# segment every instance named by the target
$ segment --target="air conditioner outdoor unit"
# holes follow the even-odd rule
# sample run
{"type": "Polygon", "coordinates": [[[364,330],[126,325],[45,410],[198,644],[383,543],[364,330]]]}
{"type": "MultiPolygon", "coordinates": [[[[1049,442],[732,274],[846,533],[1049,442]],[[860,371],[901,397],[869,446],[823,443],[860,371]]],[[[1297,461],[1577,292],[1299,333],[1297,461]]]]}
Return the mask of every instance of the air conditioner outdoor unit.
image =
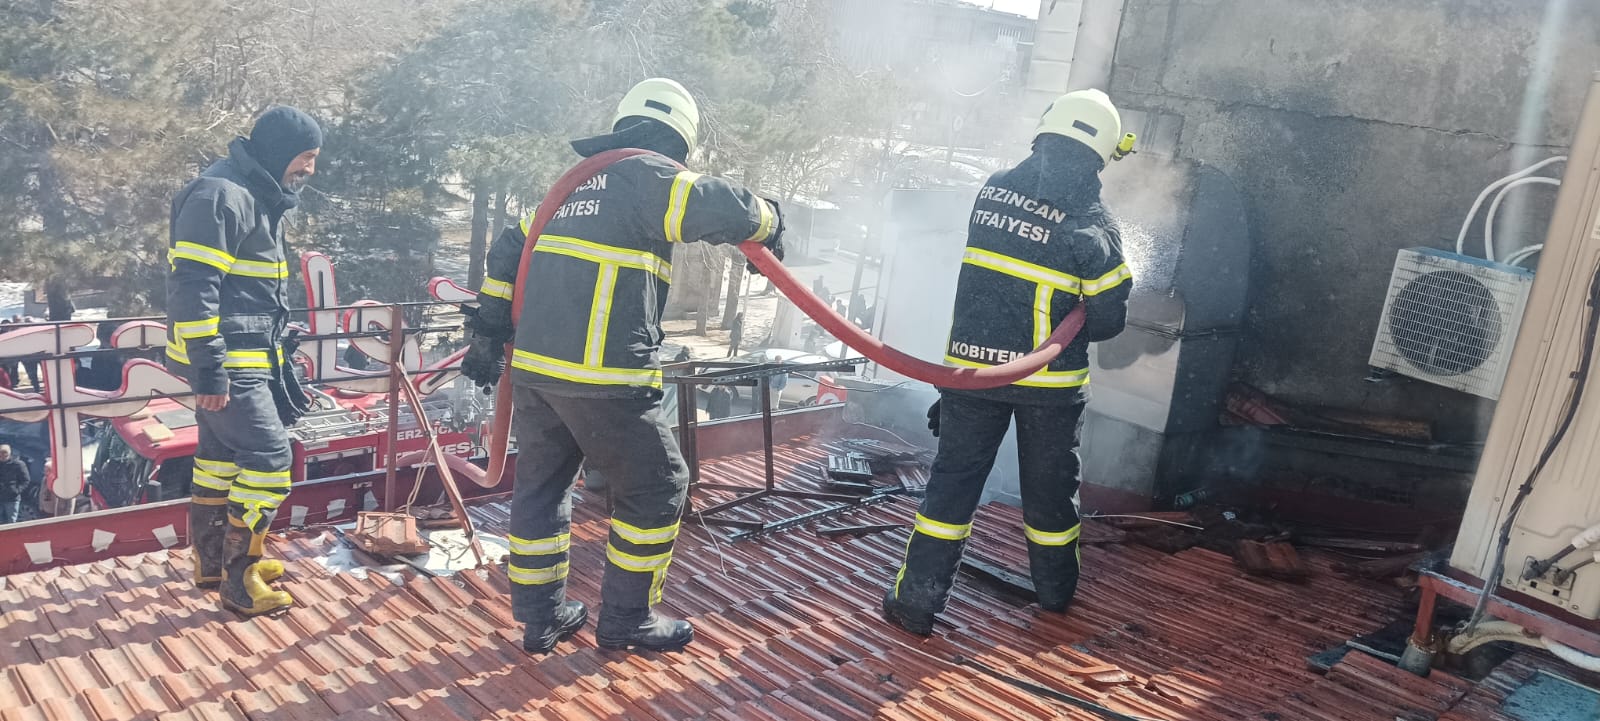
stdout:
{"type": "Polygon", "coordinates": [[[1393,271],[1369,365],[1493,400],[1499,397],[1534,275],[1529,270],[1430,248],[1401,249],[1393,271]]]}
{"type": "Polygon", "coordinates": [[[1541,270],[1529,298],[1513,363],[1493,416],[1450,564],[1459,574],[1521,593],[1517,603],[1543,602],[1585,619],[1600,619],[1600,546],[1580,534],[1600,522],[1600,369],[1593,369],[1577,408],[1571,409],[1581,359],[1590,352],[1585,343],[1586,328],[1591,319],[1590,296],[1600,262],[1600,73],[1595,74],[1565,171],[1540,260],[1541,270]],[[1577,541],[1583,544],[1557,563],[1547,562],[1577,541]],[[1529,491],[1519,504],[1520,489],[1538,467],[1529,491]],[[1500,549],[1499,532],[1509,527],[1508,542],[1500,549]],[[1565,432],[1553,450],[1550,442],[1564,426],[1565,432]],[[1504,564],[1497,575],[1495,559],[1503,553],[1504,564]]]}

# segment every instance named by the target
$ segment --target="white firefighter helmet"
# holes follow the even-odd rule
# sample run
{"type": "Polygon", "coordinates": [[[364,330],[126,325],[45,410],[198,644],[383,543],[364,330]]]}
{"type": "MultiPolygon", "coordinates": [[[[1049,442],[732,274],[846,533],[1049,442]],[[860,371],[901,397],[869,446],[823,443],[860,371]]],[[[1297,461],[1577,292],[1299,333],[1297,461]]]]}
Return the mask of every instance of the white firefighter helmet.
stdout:
{"type": "Polygon", "coordinates": [[[627,117],[641,117],[654,119],[664,123],[673,129],[686,141],[690,155],[696,150],[700,117],[697,103],[687,89],[674,80],[663,78],[652,78],[641,81],[630,89],[619,103],[613,124],[627,117]]]}
{"type": "Polygon", "coordinates": [[[1106,94],[1096,88],[1071,92],[1061,96],[1050,105],[1041,117],[1036,136],[1048,133],[1063,136],[1083,143],[1100,155],[1103,161],[1109,163],[1123,138],[1119,113],[1106,94]]]}

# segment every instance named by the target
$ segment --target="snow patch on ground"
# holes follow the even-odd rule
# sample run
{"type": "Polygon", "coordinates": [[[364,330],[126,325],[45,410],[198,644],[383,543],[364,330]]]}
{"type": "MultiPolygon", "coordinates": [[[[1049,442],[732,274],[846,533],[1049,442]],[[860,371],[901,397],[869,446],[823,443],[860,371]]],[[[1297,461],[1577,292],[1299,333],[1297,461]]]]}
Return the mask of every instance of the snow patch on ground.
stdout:
{"type": "Polygon", "coordinates": [[[23,313],[24,301],[24,292],[30,285],[26,283],[10,282],[0,282],[0,318],[9,318],[23,313]]]}

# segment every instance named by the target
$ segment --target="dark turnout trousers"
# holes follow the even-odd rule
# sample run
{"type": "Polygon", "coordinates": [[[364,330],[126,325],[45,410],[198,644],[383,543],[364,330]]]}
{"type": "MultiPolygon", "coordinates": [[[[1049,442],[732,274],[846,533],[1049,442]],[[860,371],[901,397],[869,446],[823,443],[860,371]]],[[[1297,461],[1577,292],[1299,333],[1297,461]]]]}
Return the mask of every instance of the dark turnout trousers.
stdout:
{"type": "Polygon", "coordinates": [[[660,601],[687,493],[687,468],[661,409],[661,391],[652,390],[637,397],[607,397],[563,395],[560,387],[514,387],[515,427],[518,453],[510,523],[510,575],[514,616],[524,623],[544,623],[565,599],[564,589],[569,567],[571,494],[580,465],[604,480],[613,510],[602,589],[603,614],[640,612],[660,601]]]}
{"type": "Polygon", "coordinates": [[[266,534],[290,490],[292,449],[266,376],[259,374],[230,374],[229,403],[220,411],[196,410],[198,441],[193,470],[190,521],[190,538],[198,559],[197,580],[208,584],[220,578],[223,535],[229,517],[252,534],[266,534]]]}
{"type": "Polygon", "coordinates": [[[1082,473],[1078,451],[1084,402],[1065,405],[1028,405],[947,392],[940,398],[940,432],[937,456],[892,595],[902,603],[927,612],[941,612],[945,607],[985,484],[1012,419],[1016,418],[1020,481],[1031,574],[1041,605],[1048,610],[1063,611],[1075,594],[1079,573],[1079,536],[1078,493],[1082,473]]]}

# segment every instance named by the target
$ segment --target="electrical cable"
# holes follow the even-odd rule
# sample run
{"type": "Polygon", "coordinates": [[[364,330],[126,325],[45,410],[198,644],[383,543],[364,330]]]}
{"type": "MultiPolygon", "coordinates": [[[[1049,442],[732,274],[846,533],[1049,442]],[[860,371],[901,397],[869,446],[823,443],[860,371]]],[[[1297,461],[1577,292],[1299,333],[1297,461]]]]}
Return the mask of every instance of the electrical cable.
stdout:
{"type": "Polygon", "coordinates": [[[889,429],[877,425],[861,422],[851,422],[850,425],[855,426],[860,426],[877,430],[889,435],[904,445],[916,448],[917,444],[912,443],[889,429]]]}
{"type": "Polygon", "coordinates": [[[1146,516],[1131,514],[1099,514],[1091,513],[1083,516],[1083,520],[1094,520],[1110,518],[1117,518],[1134,519],[1160,523],[1201,531],[1206,530],[1202,526],[1146,516]]]}
{"type": "MultiPolygon", "coordinates": [[[[1485,256],[1487,260],[1496,261],[1493,237],[1495,219],[1501,203],[1508,192],[1517,187],[1526,185],[1539,184],[1560,187],[1561,181],[1557,179],[1539,176],[1522,178],[1509,183],[1499,190],[1489,207],[1485,218],[1484,235],[1485,256]]],[[[1511,264],[1508,259],[1506,263],[1511,264]]]]}
{"type": "Polygon", "coordinates": [[[1554,156],[1515,173],[1506,176],[1492,183],[1484,188],[1476,199],[1463,222],[1455,246],[1457,255],[1466,255],[1465,244],[1467,234],[1483,202],[1490,193],[1511,182],[1528,176],[1546,166],[1556,162],[1567,160],[1567,156],[1554,156]]]}
{"type": "Polygon", "coordinates": [[[699,520],[701,528],[705,531],[718,558],[719,569],[723,577],[734,583],[742,585],[747,588],[771,594],[783,594],[785,591],[746,580],[737,579],[729,573],[726,564],[726,554],[723,550],[716,536],[716,532],[711,526],[706,524],[703,510],[697,510],[693,512],[699,520]]]}
{"type": "Polygon", "coordinates": [[[1515,251],[1502,262],[1507,265],[1515,266],[1520,264],[1524,261],[1542,252],[1543,244],[1535,244],[1515,251]]]}
{"type": "Polygon", "coordinates": [[[1484,587],[1463,632],[1470,633],[1482,619],[1504,573],[1506,554],[1514,524],[1525,501],[1531,493],[1538,478],[1564,439],[1576,417],[1591,372],[1597,334],[1600,330],[1600,265],[1596,266],[1590,283],[1587,304],[1588,311],[1580,347],[1579,366],[1572,376],[1572,387],[1560,421],[1532,469],[1520,487],[1496,538],[1497,546],[1491,570],[1484,578],[1484,587]]]}

